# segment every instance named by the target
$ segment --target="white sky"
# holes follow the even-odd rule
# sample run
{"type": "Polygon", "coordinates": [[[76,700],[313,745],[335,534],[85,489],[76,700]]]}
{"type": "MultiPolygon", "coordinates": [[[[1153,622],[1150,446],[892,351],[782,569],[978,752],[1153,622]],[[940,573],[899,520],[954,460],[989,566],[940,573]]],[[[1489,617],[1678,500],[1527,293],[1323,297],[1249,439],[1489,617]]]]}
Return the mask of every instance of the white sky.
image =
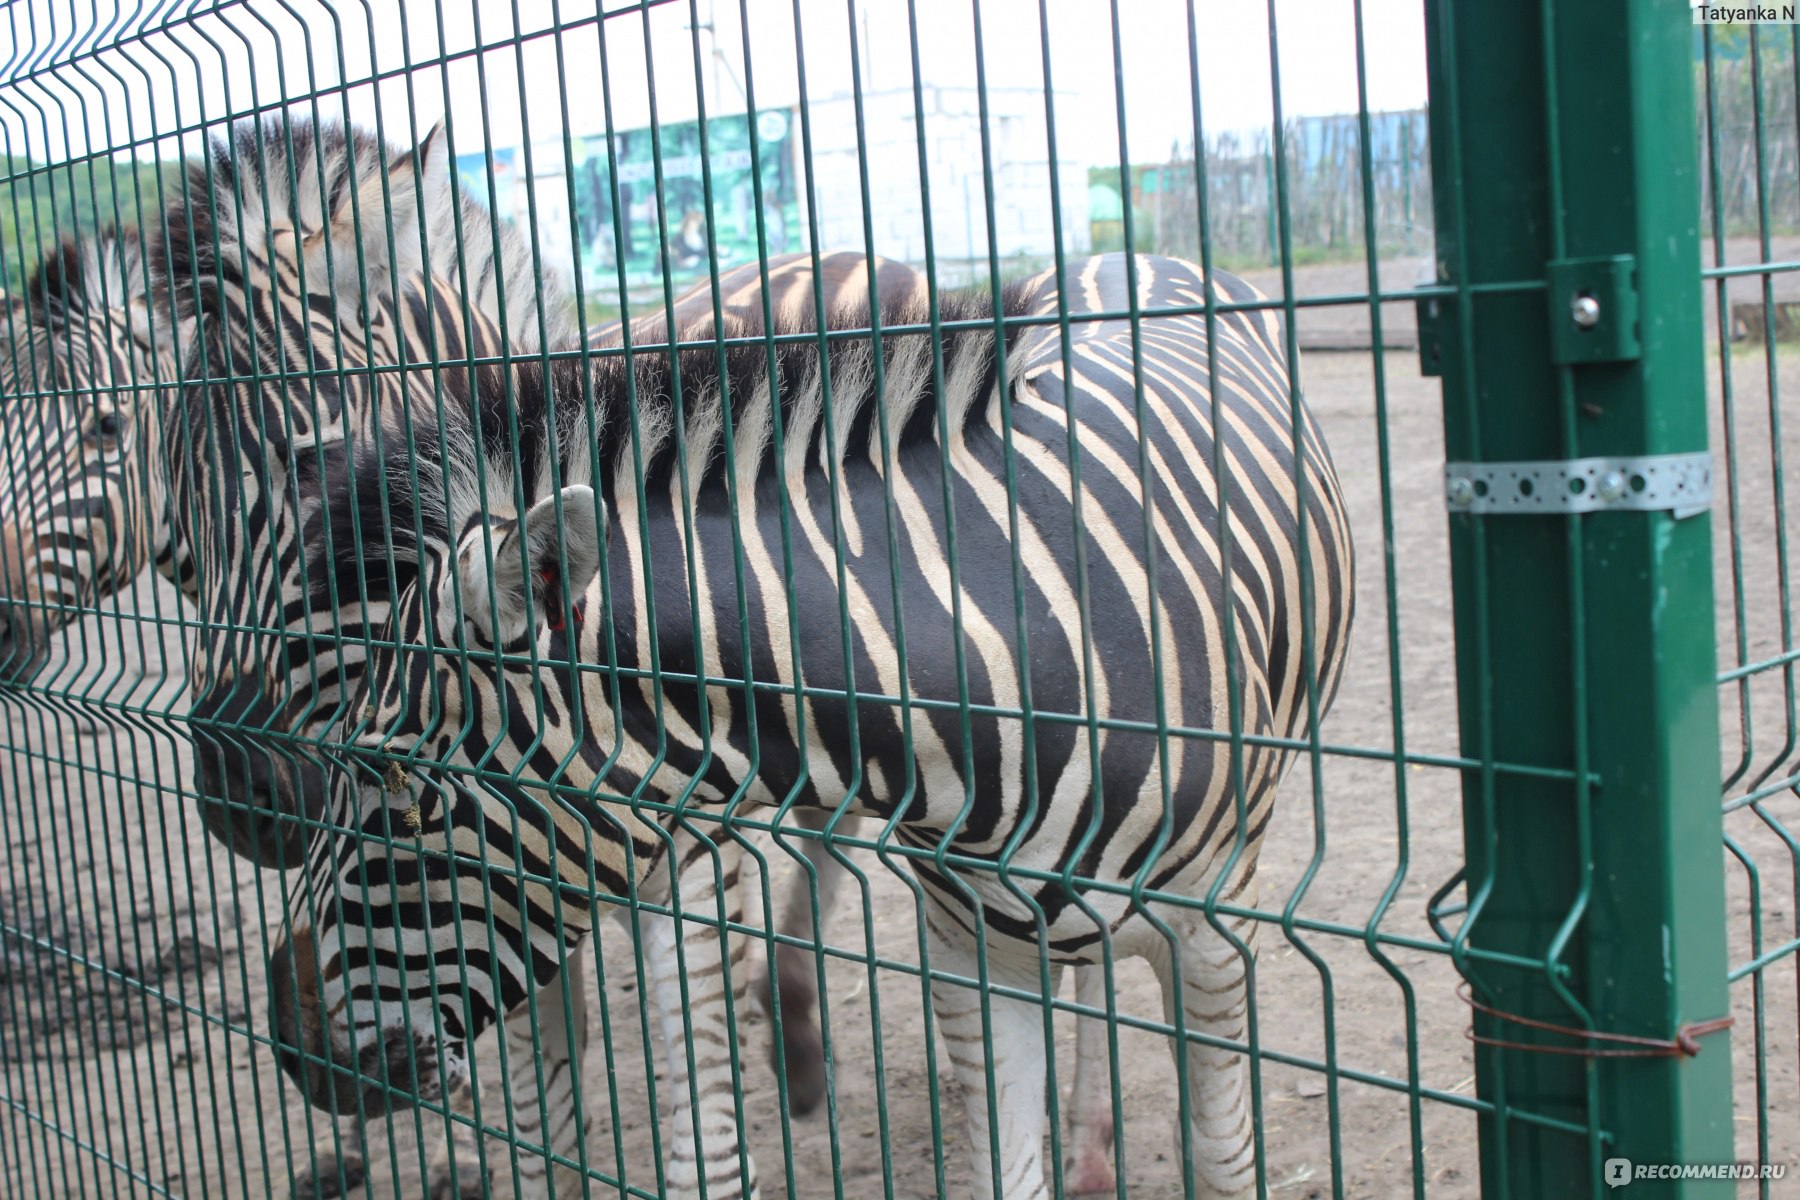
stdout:
{"type": "MultiPolygon", "coordinates": [[[[147,0],[148,14],[119,18],[120,0],[17,0],[0,15],[0,86],[0,118],[0,149],[50,161],[138,144],[139,157],[157,133],[209,124],[318,89],[336,89],[319,102],[322,114],[373,124],[379,113],[390,143],[408,143],[449,111],[457,154],[521,143],[526,123],[533,142],[603,131],[608,100],[616,129],[649,123],[652,70],[658,119],[693,119],[698,72],[712,113],[744,111],[739,82],[749,77],[759,108],[793,105],[802,94],[795,44],[804,44],[805,95],[812,100],[851,90],[850,13],[858,24],[865,91],[912,87],[907,0],[675,0],[642,14],[623,0],[516,0],[522,45],[514,45],[513,0],[338,0],[256,0],[190,22],[167,17],[189,7],[189,0],[147,0]],[[746,16],[751,30],[748,70],[742,33],[746,16]],[[614,15],[597,21],[596,2],[614,15]]],[[[1158,161],[1193,135],[1188,6],[1180,0],[1118,0],[1117,76],[1112,6],[1099,0],[1046,0],[1060,157],[1090,165],[1119,162],[1116,79],[1121,77],[1131,160],[1158,161]]],[[[977,81],[974,28],[979,10],[987,86],[1044,90],[1039,0],[959,0],[915,0],[922,74],[928,85],[973,87],[977,81]]],[[[1254,0],[1195,0],[1203,114],[1208,134],[1268,127],[1272,116],[1269,10],[1254,0]]],[[[1357,66],[1349,0],[1274,0],[1284,116],[1355,111],[1357,66]]],[[[1418,0],[1364,0],[1370,109],[1416,108],[1426,98],[1423,35],[1418,0]]]]}

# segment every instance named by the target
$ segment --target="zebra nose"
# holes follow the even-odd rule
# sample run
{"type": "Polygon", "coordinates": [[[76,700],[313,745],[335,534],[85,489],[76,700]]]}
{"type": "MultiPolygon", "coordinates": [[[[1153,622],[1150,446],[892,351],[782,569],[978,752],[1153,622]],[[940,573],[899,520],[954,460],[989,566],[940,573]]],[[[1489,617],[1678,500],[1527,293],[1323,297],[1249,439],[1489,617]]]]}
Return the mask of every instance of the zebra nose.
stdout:
{"type": "Polygon", "coordinates": [[[0,525],[0,679],[21,682],[36,674],[47,661],[50,627],[49,611],[34,612],[30,605],[37,600],[37,586],[27,569],[31,538],[26,528],[15,522],[0,525]]]}
{"type": "Polygon", "coordinates": [[[236,684],[214,688],[194,701],[189,709],[197,786],[201,794],[200,816],[204,828],[234,851],[263,867],[282,869],[303,862],[309,834],[300,817],[316,819],[323,812],[326,783],[320,766],[259,732],[275,728],[281,713],[261,692],[236,684]]]}
{"type": "Polygon", "coordinates": [[[48,640],[24,610],[0,605],[0,679],[23,682],[38,672],[48,659],[48,640]]]}
{"type": "Polygon", "coordinates": [[[333,1030],[319,987],[320,973],[311,930],[299,929],[271,951],[269,962],[269,1003],[280,1066],[314,1108],[342,1116],[361,1112],[372,1116],[411,1107],[422,1101],[439,1101],[444,1094],[443,1075],[438,1069],[437,1039],[429,1030],[390,1026],[367,1030],[362,1043],[351,1050],[344,1049],[354,1035],[347,1030],[333,1030]]]}
{"type": "Polygon", "coordinates": [[[383,1086],[376,1088],[365,1098],[365,1105],[372,1112],[386,1112],[410,1108],[421,1102],[434,1102],[443,1099],[440,1074],[437,1067],[436,1039],[426,1031],[408,1031],[402,1026],[384,1029],[378,1043],[365,1049],[360,1057],[363,1074],[375,1077],[383,1086]]]}

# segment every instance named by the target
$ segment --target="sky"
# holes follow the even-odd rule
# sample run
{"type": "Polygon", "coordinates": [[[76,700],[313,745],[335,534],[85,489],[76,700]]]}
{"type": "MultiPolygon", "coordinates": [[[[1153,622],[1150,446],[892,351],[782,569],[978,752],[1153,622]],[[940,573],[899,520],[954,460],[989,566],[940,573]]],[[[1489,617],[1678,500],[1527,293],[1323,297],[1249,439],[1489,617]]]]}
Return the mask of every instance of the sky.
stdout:
{"type": "MultiPolygon", "coordinates": [[[[603,132],[648,124],[693,119],[702,94],[711,113],[743,112],[751,92],[759,109],[849,94],[859,71],[863,92],[912,88],[914,20],[920,75],[929,85],[1044,90],[1047,58],[1061,159],[1099,166],[1121,161],[1120,102],[1129,159],[1155,162],[1194,140],[1192,61],[1199,61],[1201,111],[1207,135],[1269,127],[1278,65],[1283,116],[1321,115],[1357,109],[1354,7],[1349,0],[1272,0],[1280,57],[1272,58],[1268,0],[1193,0],[1198,38],[1189,37],[1189,4],[1177,0],[1023,0],[646,0],[597,0],[559,0],[245,0],[188,21],[194,0],[137,0],[17,0],[0,13],[0,85],[0,126],[4,151],[51,162],[110,150],[144,156],[197,147],[205,128],[248,111],[321,91],[320,114],[380,126],[394,145],[409,144],[448,114],[456,153],[603,132]]],[[[1417,0],[1363,0],[1368,106],[1373,110],[1420,107],[1426,90],[1422,23],[1417,0]]]]}

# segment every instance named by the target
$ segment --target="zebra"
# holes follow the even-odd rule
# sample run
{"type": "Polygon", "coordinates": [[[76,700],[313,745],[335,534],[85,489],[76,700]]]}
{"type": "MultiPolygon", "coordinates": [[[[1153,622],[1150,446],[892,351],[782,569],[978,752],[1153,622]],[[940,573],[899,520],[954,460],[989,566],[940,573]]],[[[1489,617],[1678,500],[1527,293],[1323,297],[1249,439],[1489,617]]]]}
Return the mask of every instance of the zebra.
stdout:
{"type": "Polygon", "coordinates": [[[167,541],[163,521],[166,475],[152,467],[158,453],[152,414],[160,408],[158,389],[176,378],[176,331],[154,313],[142,237],[133,227],[110,227],[85,237],[64,237],[38,264],[20,297],[11,297],[0,344],[0,524],[0,670],[15,681],[28,681],[46,665],[53,635],[80,610],[130,582],[151,562],[178,585],[192,588],[185,561],[167,541]]]}
{"type": "MultiPolygon", "coordinates": [[[[553,366],[501,430],[481,388],[445,411],[422,456],[403,437],[356,449],[363,481],[333,522],[387,514],[394,600],[365,665],[366,703],[346,713],[329,803],[271,958],[271,1026],[283,1068],[316,1105],[434,1095],[467,1072],[467,1041],[555,974],[588,933],[600,895],[662,897],[667,828],[686,801],[808,807],[880,821],[922,895],[933,1009],[963,1095],[976,1196],[1044,1197],[1045,991],[1067,966],[1142,955],[1160,977],[1183,1094],[1185,1169],[1203,1196],[1252,1195],[1257,1169],[1245,1053],[1258,853],[1285,765],[1331,707],[1350,640],[1354,564],[1345,505],[1321,431],[1293,386],[1278,319],[1250,284],[1176,259],[1100,255],[987,294],[940,295],[935,306],[876,304],[884,336],[813,340],[679,356],[682,404],[667,360],[553,366]]],[[[842,331],[871,328],[868,311],[834,316],[842,331]]]]}
{"type": "MultiPolygon", "coordinates": [[[[487,354],[529,355],[578,337],[572,298],[560,272],[543,268],[521,232],[493,219],[457,179],[444,127],[435,125],[411,149],[395,151],[367,129],[275,117],[240,123],[188,168],[164,221],[176,243],[190,234],[189,215],[198,205],[219,205],[213,219],[247,244],[260,242],[275,228],[293,229],[306,244],[304,290],[309,301],[347,331],[387,322],[399,281],[424,268],[459,282],[471,311],[492,323],[465,335],[487,354]]],[[[291,866],[305,841],[305,826],[284,816],[317,816],[324,782],[315,755],[270,752],[276,735],[305,727],[316,733],[336,720],[358,675],[364,622],[381,618],[380,605],[332,604],[332,588],[308,591],[309,566],[298,556],[298,524],[318,506],[302,472],[237,527],[193,492],[194,468],[205,454],[231,454],[231,448],[204,444],[229,426],[205,423],[204,392],[191,388],[165,415],[171,455],[171,535],[202,558],[204,635],[190,661],[190,709],[200,790],[225,802],[202,810],[233,849],[264,866],[291,866]],[[283,809],[286,799],[300,799],[300,810],[283,809]]],[[[292,439],[315,469],[367,424],[383,392],[376,386],[331,377],[252,417],[248,435],[292,439]]],[[[306,369],[292,359],[234,361],[215,353],[221,330],[194,331],[188,378],[204,381],[231,370],[306,369]]],[[[159,287],[205,291],[208,279],[169,280],[156,265],[159,287]]]]}
{"type": "MultiPolygon", "coordinates": [[[[220,723],[258,718],[278,753],[264,752],[272,766],[286,757],[314,761],[319,721],[332,718],[356,682],[369,627],[384,611],[385,595],[345,591],[327,554],[304,552],[305,537],[325,531],[319,515],[347,446],[373,436],[374,421],[433,420],[435,382],[457,396],[471,391],[475,378],[496,387],[520,366],[454,366],[505,358],[497,330],[484,318],[492,302],[462,303],[462,290],[411,291],[394,283],[421,268],[452,275],[436,258],[410,260],[366,288],[346,285],[322,258],[380,263],[394,256],[385,224],[367,221],[346,232],[344,217],[321,213],[322,226],[307,220],[310,187],[296,198],[279,165],[292,132],[302,181],[324,160],[325,193],[362,194],[364,213],[379,209],[368,185],[335,184],[349,170],[338,157],[314,148],[320,135],[272,124],[246,126],[189,172],[185,194],[203,198],[169,216],[177,247],[221,245],[217,259],[171,256],[157,266],[195,338],[186,405],[165,431],[180,467],[175,485],[177,539],[195,549],[211,627],[250,626],[282,636],[209,647],[211,658],[196,674],[196,708],[220,723]],[[243,261],[278,252],[296,267],[276,296],[301,324],[271,320],[263,330],[228,281],[243,261]],[[369,380],[320,419],[302,388],[268,399],[259,386],[233,386],[295,363],[328,364],[324,377],[369,380]],[[226,456],[252,446],[274,448],[267,462],[246,473],[227,468],[226,456]],[[363,367],[447,362],[449,370],[376,373],[363,367]],[[211,708],[222,681],[231,707],[221,716],[211,708]],[[221,515],[251,513],[248,530],[221,515]],[[298,211],[287,225],[272,215],[298,211]]],[[[507,1025],[509,1082],[518,1109],[557,1120],[544,1143],[567,1157],[574,1128],[569,1063],[581,1060],[581,989],[548,987],[538,992],[539,1005],[572,1007],[540,1014],[540,1025],[568,1027],[575,1044],[564,1054],[520,1020],[507,1025]],[[537,1075],[538,1056],[547,1056],[543,1096],[537,1075]]],[[[777,929],[788,938],[764,992],[766,1005],[778,990],[783,1018],[779,1046],[795,1113],[817,1106],[825,1086],[811,958],[791,943],[813,938],[811,892],[796,891],[777,929]]],[[[794,260],[728,273],[719,283],[726,310],[769,308],[784,321],[799,321],[815,279],[813,263],[794,260]]],[[[728,1127],[707,1135],[708,1176],[735,1168],[735,1116],[729,1084],[702,1089],[697,1112],[679,1106],[670,1178],[699,1174],[694,1124],[728,1127]]],[[[295,815],[317,817],[311,780],[270,772],[254,808],[279,815],[252,838],[267,865],[289,865],[295,815]]],[[[718,853],[697,842],[682,855],[684,893],[700,906],[722,885],[724,924],[743,922],[735,846],[718,853]]],[[[681,998],[672,926],[652,922],[647,952],[657,992],[674,1008],[681,998]]],[[[831,258],[816,270],[825,304],[836,305],[866,284],[861,259],[831,258]]],[[[403,156],[385,170],[386,200],[399,212],[447,210],[408,195],[415,173],[403,156]]],[[[703,1030],[726,1025],[722,985],[689,982],[688,1000],[703,1030]]],[[[923,284],[914,271],[878,263],[877,290],[917,290],[923,284]]],[[[712,303],[707,292],[691,294],[675,306],[676,328],[691,329],[712,303]]],[[[831,861],[809,852],[824,909],[840,872],[831,861]]],[[[670,1087],[681,1095],[689,1048],[670,1039],[670,1087]]],[[[530,251],[501,239],[502,277],[511,281],[530,251]]],[[[634,325],[639,342],[666,338],[660,316],[634,325]]],[[[430,189],[430,138],[411,157],[430,189]]],[[[683,937],[689,960],[707,955],[705,932],[683,937]]],[[[357,150],[358,163],[388,163],[376,141],[357,150]]],[[[525,347],[528,352],[571,339],[564,327],[525,347]]],[[[623,330],[601,329],[591,339],[602,348],[623,341],[623,330]]],[[[487,232],[464,208],[465,241],[469,226],[487,232]]],[[[534,1161],[522,1172],[536,1185],[534,1161]]]]}
{"type": "MultiPolygon", "coordinates": [[[[179,375],[174,327],[165,292],[147,272],[139,230],[127,227],[62,240],[35,271],[23,299],[10,297],[0,389],[5,471],[0,546],[7,548],[0,583],[8,607],[0,638],[0,663],[16,681],[36,673],[49,655],[50,637],[82,608],[131,583],[148,558],[197,605],[201,599],[185,540],[171,536],[167,515],[168,472],[161,451],[167,391],[179,375]]],[[[353,1116],[310,1156],[313,1175],[329,1190],[342,1180],[361,1181],[362,1123],[353,1116]],[[333,1147],[354,1147],[341,1156],[333,1147]]],[[[211,740],[200,734],[197,789],[205,796],[232,792],[239,776],[205,754],[211,740]]],[[[203,806],[202,824],[256,863],[266,864],[262,838],[236,838],[234,826],[206,819],[222,808],[203,806]]],[[[298,784],[284,778],[285,800],[265,802],[276,811],[301,812],[298,784]]],[[[338,714],[327,710],[313,734],[329,727],[338,714]]],[[[319,782],[314,781],[310,809],[316,814],[319,782]]],[[[436,1156],[440,1172],[449,1152],[436,1156]]]]}

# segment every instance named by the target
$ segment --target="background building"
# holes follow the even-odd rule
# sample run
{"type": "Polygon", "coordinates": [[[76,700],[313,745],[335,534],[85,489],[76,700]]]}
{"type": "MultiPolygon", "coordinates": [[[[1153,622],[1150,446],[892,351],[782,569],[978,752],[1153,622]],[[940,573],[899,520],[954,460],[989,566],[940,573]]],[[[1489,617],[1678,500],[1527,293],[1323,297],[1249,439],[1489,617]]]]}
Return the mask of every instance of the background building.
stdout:
{"type": "MultiPolygon", "coordinates": [[[[709,118],[704,136],[710,176],[702,176],[701,125],[692,121],[616,131],[610,155],[605,133],[573,139],[571,156],[558,141],[462,156],[457,167],[470,188],[523,228],[534,222],[546,258],[579,270],[590,309],[616,308],[621,264],[629,297],[646,302],[660,297],[665,265],[677,289],[707,275],[709,228],[722,269],[760,257],[810,249],[801,109],[766,109],[757,114],[754,139],[745,113],[709,118]]],[[[924,87],[921,107],[910,87],[863,95],[861,122],[849,95],[815,102],[808,109],[814,169],[809,185],[820,250],[867,248],[884,257],[923,264],[929,243],[945,282],[966,282],[987,276],[991,250],[1008,274],[1049,264],[1058,239],[1051,180],[1061,184],[1061,238],[1066,254],[1084,254],[1089,244],[1086,169],[1067,151],[1052,164],[1041,89],[988,90],[986,116],[995,220],[988,226],[980,94],[976,88],[924,87]],[[922,187],[919,146],[927,156],[922,187]],[[868,210],[863,203],[866,161],[868,210]],[[917,131],[922,106],[925,137],[917,131]]]]}

